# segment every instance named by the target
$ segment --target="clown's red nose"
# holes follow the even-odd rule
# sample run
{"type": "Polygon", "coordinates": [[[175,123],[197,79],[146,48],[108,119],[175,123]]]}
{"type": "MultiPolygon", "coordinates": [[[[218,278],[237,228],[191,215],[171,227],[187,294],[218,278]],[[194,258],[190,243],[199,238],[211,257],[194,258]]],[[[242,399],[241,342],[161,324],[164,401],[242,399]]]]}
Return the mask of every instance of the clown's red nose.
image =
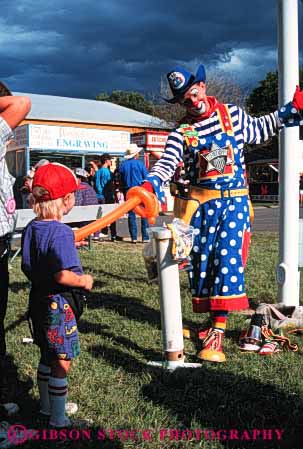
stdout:
{"type": "Polygon", "coordinates": [[[192,104],[194,107],[198,107],[200,103],[200,101],[198,100],[192,100],[192,104]]]}

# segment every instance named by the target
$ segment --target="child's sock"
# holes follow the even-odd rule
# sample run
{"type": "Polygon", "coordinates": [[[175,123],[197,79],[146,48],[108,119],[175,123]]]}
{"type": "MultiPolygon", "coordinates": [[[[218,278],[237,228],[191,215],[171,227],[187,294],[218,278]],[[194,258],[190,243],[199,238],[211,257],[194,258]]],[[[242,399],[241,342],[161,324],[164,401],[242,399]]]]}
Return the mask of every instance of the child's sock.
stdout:
{"type": "Polygon", "coordinates": [[[37,382],[39,391],[40,399],[40,404],[41,408],[40,411],[41,413],[46,415],[50,415],[50,405],[48,387],[49,379],[51,371],[51,368],[41,363],[40,362],[37,371],[37,382]]]}
{"type": "Polygon", "coordinates": [[[217,330],[223,333],[225,332],[226,328],[228,313],[227,311],[216,311],[212,312],[212,325],[213,329],[217,330]]]}
{"type": "Polygon", "coordinates": [[[65,413],[65,407],[67,396],[68,385],[67,378],[57,378],[51,376],[49,379],[49,388],[50,408],[51,412],[50,421],[50,425],[57,427],[63,427],[68,426],[70,422],[65,413]]]}

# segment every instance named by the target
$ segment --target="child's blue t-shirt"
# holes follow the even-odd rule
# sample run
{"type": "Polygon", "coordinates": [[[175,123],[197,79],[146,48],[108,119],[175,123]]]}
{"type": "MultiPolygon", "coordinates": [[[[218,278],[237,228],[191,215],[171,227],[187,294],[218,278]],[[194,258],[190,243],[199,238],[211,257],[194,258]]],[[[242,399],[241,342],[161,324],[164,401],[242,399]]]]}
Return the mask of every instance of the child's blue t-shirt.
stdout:
{"type": "Polygon", "coordinates": [[[65,291],[68,288],[57,283],[54,278],[54,274],[63,270],[68,270],[81,275],[83,272],[80,260],[75,245],[74,234],[71,228],[64,224],[55,220],[47,221],[33,220],[25,228],[22,235],[22,270],[32,283],[33,288],[38,289],[40,293],[53,294],[65,291]]]}

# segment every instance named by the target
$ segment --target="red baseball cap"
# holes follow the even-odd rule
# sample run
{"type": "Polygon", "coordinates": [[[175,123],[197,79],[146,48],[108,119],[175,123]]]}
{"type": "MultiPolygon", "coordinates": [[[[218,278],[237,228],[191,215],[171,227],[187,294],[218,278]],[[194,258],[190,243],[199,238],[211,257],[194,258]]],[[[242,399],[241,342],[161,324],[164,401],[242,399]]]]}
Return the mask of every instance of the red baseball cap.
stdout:
{"type": "Polygon", "coordinates": [[[50,163],[40,167],[35,172],[32,185],[32,189],[35,187],[41,187],[49,192],[43,195],[38,198],[34,198],[39,202],[53,200],[64,197],[64,196],[77,190],[85,188],[85,186],[81,186],[80,183],[71,169],[59,163],[50,163]]]}

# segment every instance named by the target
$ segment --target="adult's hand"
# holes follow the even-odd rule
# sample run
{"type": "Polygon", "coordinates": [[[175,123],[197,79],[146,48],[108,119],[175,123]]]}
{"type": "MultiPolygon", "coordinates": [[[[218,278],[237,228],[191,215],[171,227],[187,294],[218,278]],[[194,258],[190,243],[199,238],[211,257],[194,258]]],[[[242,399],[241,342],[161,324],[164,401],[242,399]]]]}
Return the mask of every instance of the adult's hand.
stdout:
{"type": "Polygon", "coordinates": [[[292,102],[293,105],[298,111],[303,110],[303,92],[298,85],[297,87],[296,85],[296,89],[292,102]]]}
{"type": "Polygon", "coordinates": [[[141,187],[148,191],[152,193],[154,193],[153,185],[150,182],[146,181],[139,187],[141,187]]]}
{"type": "Polygon", "coordinates": [[[160,202],[165,204],[166,200],[165,195],[165,193],[162,187],[162,182],[160,178],[158,176],[154,175],[148,175],[143,185],[141,186],[143,187],[150,191],[155,193],[157,197],[160,202]],[[153,190],[149,190],[150,189],[149,185],[151,185],[153,190]],[[150,184],[145,187],[144,186],[144,184],[150,184]]]}

